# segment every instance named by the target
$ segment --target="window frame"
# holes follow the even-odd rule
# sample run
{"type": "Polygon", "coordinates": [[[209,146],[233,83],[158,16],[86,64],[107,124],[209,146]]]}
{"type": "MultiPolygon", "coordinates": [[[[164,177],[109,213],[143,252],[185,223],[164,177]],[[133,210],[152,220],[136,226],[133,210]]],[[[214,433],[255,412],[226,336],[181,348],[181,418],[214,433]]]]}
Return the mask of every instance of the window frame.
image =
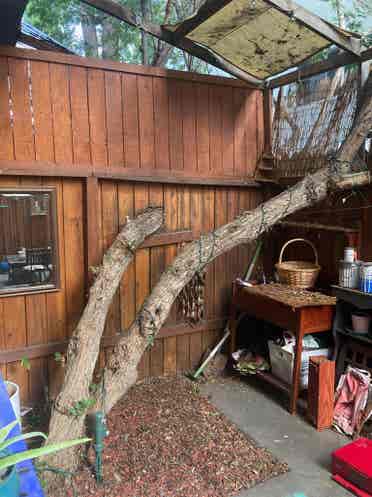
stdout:
{"type": "Polygon", "coordinates": [[[28,193],[33,193],[37,194],[42,193],[50,193],[50,212],[52,224],[52,230],[54,245],[54,249],[52,252],[52,262],[55,269],[55,283],[42,284],[33,286],[18,286],[17,288],[13,289],[0,290],[0,298],[5,297],[21,295],[26,295],[38,293],[47,293],[61,290],[60,267],[59,241],[58,230],[57,199],[57,189],[55,186],[41,187],[28,187],[17,186],[13,187],[0,187],[0,194],[5,193],[13,193],[17,194],[28,193]]]}

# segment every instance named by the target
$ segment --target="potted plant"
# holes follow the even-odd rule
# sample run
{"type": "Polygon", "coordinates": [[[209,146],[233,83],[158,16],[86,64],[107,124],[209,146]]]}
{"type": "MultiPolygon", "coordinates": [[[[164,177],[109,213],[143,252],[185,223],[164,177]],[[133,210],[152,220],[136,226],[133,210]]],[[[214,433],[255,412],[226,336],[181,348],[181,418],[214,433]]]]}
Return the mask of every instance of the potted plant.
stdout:
{"type": "Polygon", "coordinates": [[[16,464],[27,460],[42,456],[83,443],[90,441],[90,438],[84,438],[62,442],[61,443],[46,445],[42,447],[15,453],[11,453],[7,450],[11,445],[22,440],[38,437],[44,438],[46,441],[47,437],[43,432],[33,432],[22,434],[9,438],[8,437],[13,428],[18,424],[17,420],[0,429],[0,497],[19,497],[19,482],[16,468],[16,464]]]}

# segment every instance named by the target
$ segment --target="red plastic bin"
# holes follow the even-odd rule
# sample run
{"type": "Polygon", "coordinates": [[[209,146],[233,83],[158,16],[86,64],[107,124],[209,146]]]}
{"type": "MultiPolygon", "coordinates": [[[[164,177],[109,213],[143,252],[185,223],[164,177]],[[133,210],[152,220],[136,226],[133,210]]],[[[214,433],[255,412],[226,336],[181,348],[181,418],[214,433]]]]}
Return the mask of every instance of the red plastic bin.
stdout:
{"type": "Polygon", "coordinates": [[[363,496],[372,496],[372,440],[361,438],[333,452],[332,457],[332,470],[333,478],[341,484],[358,495],[363,496]]]}

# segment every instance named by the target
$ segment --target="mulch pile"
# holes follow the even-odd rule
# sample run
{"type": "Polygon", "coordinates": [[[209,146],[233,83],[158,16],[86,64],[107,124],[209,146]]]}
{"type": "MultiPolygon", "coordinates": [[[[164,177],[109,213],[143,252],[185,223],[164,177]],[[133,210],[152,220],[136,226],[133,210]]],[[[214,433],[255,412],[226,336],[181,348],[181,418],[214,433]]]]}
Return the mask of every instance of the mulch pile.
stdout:
{"type": "Polygon", "coordinates": [[[128,394],[111,412],[108,419],[109,435],[106,439],[104,455],[104,484],[98,487],[87,468],[79,472],[75,479],[76,495],[83,496],[107,497],[227,497],[288,470],[287,465],[276,460],[266,449],[258,447],[241,432],[204,397],[200,394],[198,385],[179,377],[149,380],[132,388],[128,394]]]}

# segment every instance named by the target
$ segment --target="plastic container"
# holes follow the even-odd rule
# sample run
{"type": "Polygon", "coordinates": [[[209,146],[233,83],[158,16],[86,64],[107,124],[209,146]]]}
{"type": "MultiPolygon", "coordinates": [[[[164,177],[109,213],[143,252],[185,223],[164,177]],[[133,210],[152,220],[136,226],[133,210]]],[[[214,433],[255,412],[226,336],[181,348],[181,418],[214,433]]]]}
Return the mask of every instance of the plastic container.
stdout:
{"type": "Polygon", "coordinates": [[[348,288],[354,289],[359,288],[360,278],[360,267],[361,263],[358,261],[353,262],[349,262],[342,259],[339,264],[339,285],[343,287],[348,288]]]}
{"type": "Polygon", "coordinates": [[[354,262],[355,260],[355,251],[354,247],[345,247],[344,252],[344,261],[347,262],[354,262]]]}
{"type": "Polygon", "coordinates": [[[360,270],[360,290],[363,292],[368,293],[372,293],[372,263],[368,262],[369,263],[362,263],[360,270]]]}
{"type": "Polygon", "coordinates": [[[20,395],[19,386],[16,384],[10,381],[5,381],[6,388],[9,396],[10,401],[14,411],[15,415],[18,420],[21,420],[21,416],[20,395]]]}
{"type": "MultiPolygon", "coordinates": [[[[20,488],[18,476],[16,466],[12,466],[8,471],[5,476],[1,477],[0,475],[0,497],[18,497],[19,495],[20,488]]],[[[0,453],[0,457],[3,456],[8,455],[7,453],[0,453]]]]}
{"type": "MultiPolygon", "coordinates": [[[[272,341],[268,342],[270,355],[270,359],[272,371],[272,374],[291,386],[292,382],[294,363],[294,349],[290,346],[281,347],[272,341]]],[[[306,389],[308,385],[309,359],[312,356],[325,356],[329,358],[331,354],[331,349],[328,348],[318,349],[303,350],[301,358],[300,383],[300,389],[306,389]]]]}
{"type": "Polygon", "coordinates": [[[356,333],[360,334],[367,335],[369,331],[370,322],[371,320],[371,316],[365,313],[353,313],[351,317],[352,317],[352,322],[353,332],[356,333]]]}

